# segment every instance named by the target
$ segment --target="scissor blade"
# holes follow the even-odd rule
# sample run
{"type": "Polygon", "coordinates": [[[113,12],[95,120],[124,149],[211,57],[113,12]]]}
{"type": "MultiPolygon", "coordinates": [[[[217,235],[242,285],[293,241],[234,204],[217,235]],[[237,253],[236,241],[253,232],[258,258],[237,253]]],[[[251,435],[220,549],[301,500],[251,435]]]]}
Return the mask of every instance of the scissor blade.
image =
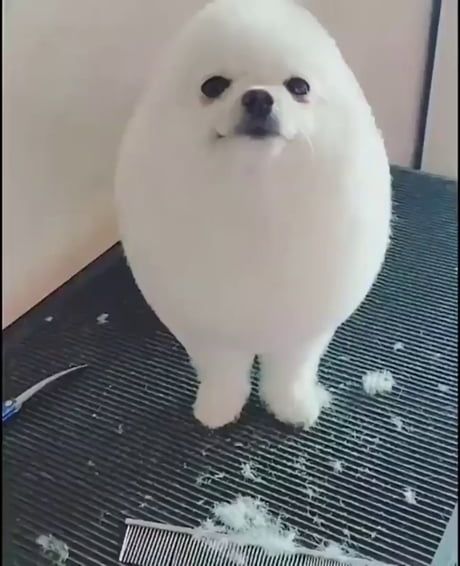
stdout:
{"type": "Polygon", "coordinates": [[[17,397],[15,398],[16,403],[20,406],[32,397],[32,396],[52,382],[68,374],[87,367],[87,364],[78,366],[72,367],[54,374],[42,380],[28,389],[17,397]]]}

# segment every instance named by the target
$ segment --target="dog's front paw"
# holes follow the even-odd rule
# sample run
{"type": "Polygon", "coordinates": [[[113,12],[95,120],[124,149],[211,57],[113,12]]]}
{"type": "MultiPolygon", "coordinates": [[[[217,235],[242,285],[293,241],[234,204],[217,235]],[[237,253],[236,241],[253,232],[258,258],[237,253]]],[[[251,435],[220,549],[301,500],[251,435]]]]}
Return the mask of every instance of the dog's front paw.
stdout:
{"type": "Polygon", "coordinates": [[[249,394],[249,387],[243,387],[241,383],[226,384],[219,380],[205,380],[200,384],[194,407],[194,416],[198,420],[205,426],[212,429],[221,427],[238,419],[249,394]]]}
{"type": "Polygon", "coordinates": [[[304,387],[300,383],[291,384],[291,387],[285,387],[281,382],[278,387],[261,387],[261,398],[271,413],[279,420],[285,423],[297,426],[301,426],[307,429],[312,427],[318,419],[322,410],[330,405],[331,401],[331,395],[322,385],[315,381],[304,387]]]}

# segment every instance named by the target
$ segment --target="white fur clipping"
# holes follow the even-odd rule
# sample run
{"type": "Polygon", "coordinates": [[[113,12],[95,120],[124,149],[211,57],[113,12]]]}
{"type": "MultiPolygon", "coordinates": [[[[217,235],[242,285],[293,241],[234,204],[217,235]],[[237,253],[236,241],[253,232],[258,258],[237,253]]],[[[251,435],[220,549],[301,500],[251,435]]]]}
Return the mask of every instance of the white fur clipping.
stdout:
{"type": "Polygon", "coordinates": [[[404,497],[407,503],[411,504],[412,505],[416,504],[416,492],[411,488],[406,488],[404,491],[404,497]]]}
{"type": "Polygon", "coordinates": [[[328,541],[322,543],[318,546],[316,550],[321,553],[321,557],[342,560],[347,558],[356,557],[355,553],[345,545],[341,545],[333,542],[328,541]]]}
{"type": "Polygon", "coordinates": [[[271,516],[266,505],[259,500],[249,497],[238,496],[234,502],[217,504],[213,511],[213,519],[205,521],[197,531],[197,535],[202,536],[207,532],[215,532],[228,535],[232,542],[243,545],[248,544],[258,545],[271,555],[294,552],[299,548],[295,542],[296,532],[285,527],[278,518],[271,516]]]}
{"type": "Polygon", "coordinates": [[[251,463],[250,462],[246,462],[241,465],[241,472],[242,474],[245,479],[254,481],[258,481],[259,479],[255,472],[251,463]]]}
{"type": "Polygon", "coordinates": [[[393,387],[395,383],[394,379],[390,371],[386,370],[380,370],[378,371],[370,371],[365,374],[362,379],[363,387],[365,391],[368,395],[374,396],[378,394],[391,393],[393,387]]]}
{"type": "MultiPolygon", "coordinates": [[[[196,536],[214,548],[224,550],[228,553],[228,544],[259,546],[264,549],[267,554],[272,556],[305,551],[306,549],[297,544],[296,540],[297,532],[282,524],[279,518],[275,518],[270,514],[266,505],[258,499],[239,495],[232,503],[219,503],[214,507],[212,519],[205,520],[195,531],[196,536]],[[225,535],[219,540],[218,535],[225,535]]],[[[344,527],[343,533],[348,541],[340,544],[325,540],[312,552],[312,556],[343,561],[351,565],[354,558],[358,559],[358,555],[350,546],[351,531],[344,527]]],[[[235,549],[231,556],[225,555],[233,566],[243,566],[247,564],[245,558],[239,550],[235,549]]],[[[321,525],[323,521],[316,516],[312,523],[321,525]]],[[[370,561],[368,565],[384,566],[380,563],[370,561]]]]}
{"type": "Polygon", "coordinates": [[[403,429],[403,420],[398,416],[394,416],[390,418],[393,424],[394,424],[397,429],[397,430],[401,432],[403,429]]]}
{"type": "Polygon", "coordinates": [[[108,323],[109,315],[108,313],[101,313],[97,318],[97,322],[99,325],[103,325],[108,323]]]}
{"type": "Polygon", "coordinates": [[[333,469],[336,474],[340,473],[343,471],[343,467],[342,462],[338,460],[335,460],[331,462],[331,465],[333,469]]]}
{"type": "Polygon", "coordinates": [[[225,473],[221,472],[217,472],[213,473],[207,472],[209,473],[204,473],[199,475],[196,480],[196,484],[199,485],[207,485],[211,483],[212,481],[221,479],[225,477],[225,473]]]}
{"type": "Polygon", "coordinates": [[[36,543],[41,547],[42,554],[53,564],[56,566],[64,566],[69,556],[69,548],[67,544],[53,536],[51,533],[47,535],[41,535],[36,539],[36,543]]]}

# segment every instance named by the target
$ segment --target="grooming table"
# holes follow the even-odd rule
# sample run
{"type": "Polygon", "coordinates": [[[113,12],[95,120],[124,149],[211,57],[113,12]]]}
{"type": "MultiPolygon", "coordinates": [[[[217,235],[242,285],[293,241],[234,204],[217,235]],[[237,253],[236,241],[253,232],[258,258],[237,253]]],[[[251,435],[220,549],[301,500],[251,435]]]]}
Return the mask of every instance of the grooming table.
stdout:
{"type": "MultiPolygon", "coordinates": [[[[3,532],[5,565],[25,566],[50,563],[40,558],[37,536],[51,533],[70,547],[69,566],[117,565],[126,516],[194,527],[209,516],[215,502],[230,501],[240,494],[263,498],[273,515],[282,515],[286,524],[298,529],[300,539],[306,546],[315,547],[323,540],[345,544],[362,555],[399,565],[430,565],[457,502],[457,185],[448,180],[394,167],[394,203],[393,236],[384,269],[367,300],[337,334],[320,368],[321,381],[334,393],[334,403],[311,431],[295,430],[276,421],[261,406],[254,391],[239,423],[211,433],[192,418],[196,382],[185,352],[144,303],[117,245],[4,332],[4,398],[13,397],[44,377],[69,366],[86,363],[87,369],[59,381],[55,386],[38,394],[3,431],[3,532]],[[372,399],[363,392],[362,377],[367,370],[391,370],[396,382],[392,393],[372,399]]],[[[257,381],[257,364],[252,378],[257,381]]]]}

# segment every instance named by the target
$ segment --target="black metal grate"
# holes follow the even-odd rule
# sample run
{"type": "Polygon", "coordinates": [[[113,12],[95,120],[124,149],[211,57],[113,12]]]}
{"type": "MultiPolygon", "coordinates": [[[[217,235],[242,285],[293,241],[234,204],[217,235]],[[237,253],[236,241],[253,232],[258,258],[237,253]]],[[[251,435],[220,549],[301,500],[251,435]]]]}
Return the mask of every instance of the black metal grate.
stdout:
{"type": "Polygon", "coordinates": [[[5,393],[11,397],[45,376],[74,364],[87,363],[89,367],[33,399],[3,432],[4,508],[4,563],[21,566],[40,564],[37,535],[52,533],[70,546],[69,565],[117,565],[126,516],[192,527],[208,517],[214,503],[241,495],[260,496],[275,515],[284,514],[286,523],[295,528],[306,545],[315,547],[322,539],[346,543],[362,555],[388,562],[413,566],[430,564],[457,499],[457,196],[455,183],[396,168],[393,240],[383,272],[365,304],[338,333],[321,368],[322,381],[336,393],[334,406],[311,432],[295,431],[277,422],[262,409],[254,393],[239,423],[216,432],[208,432],[193,420],[191,411],[196,385],[184,351],[154,317],[136,289],[118,246],[4,332],[5,393]],[[365,370],[389,369],[397,381],[392,394],[375,400],[364,395],[360,382],[365,370]],[[416,491],[416,504],[407,503],[404,496],[406,487],[416,491]],[[249,462],[257,480],[245,478],[241,466],[249,462]],[[343,472],[334,474],[332,460],[340,460],[343,472]],[[98,324],[97,317],[104,312],[109,314],[106,324],[98,324]]]}

